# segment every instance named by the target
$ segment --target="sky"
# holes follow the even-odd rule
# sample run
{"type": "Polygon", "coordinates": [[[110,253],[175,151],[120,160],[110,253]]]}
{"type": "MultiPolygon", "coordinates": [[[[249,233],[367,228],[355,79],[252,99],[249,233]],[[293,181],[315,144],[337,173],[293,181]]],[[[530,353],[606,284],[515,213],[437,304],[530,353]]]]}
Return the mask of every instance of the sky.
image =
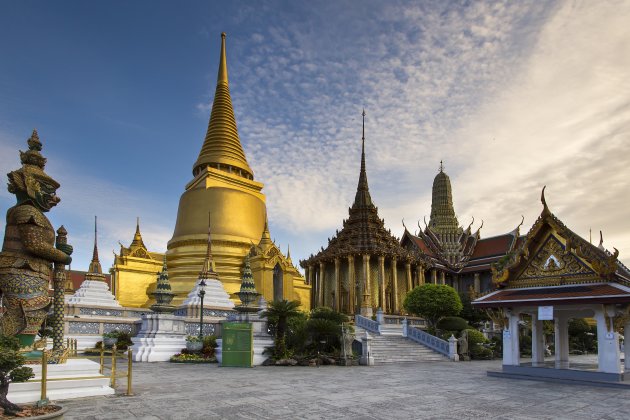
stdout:
{"type": "MultiPolygon", "coordinates": [[[[38,129],[48,161],[46,172],[60,182],[61,203],[48,214],[55,227],[63,224],[75,249],[72,269],[86,270],[92,253],[94,215],[99,217],[99,252],[104,269],[110,267],[120,243],[131,243],[137,216],[149,250],[163,253],[173,232],[179,201],[203,142],[216,82],[221,32],[226,32],[230,87],[240,138],[256,180],[264,182],[271,235],[284,252],[289,244],[294,263],[318,251],[341,225],[353,200],[359,176],[362,108],[366,111],[366,162],[371,195],[387,228],[400,238],[404,223],[411,232],[430,214],[432,183],[442,160],[452,183],[454,206],[461,225],[477,228],[483,219],[482,238],[511,231],[525,218],[521,232],[526,233],[541,212],[540,193],[544,185],[549,208],[576,233],[598,244],[601,229],[607,249],[618,248],[622,262],[630,264],[630,150],[630,1],[342,1],[64,1],[55,2],[26,0],[0,2],[0,174],[19,168],[19,154],[34,127],[38,129]]],[[[0,212],[14,205],[14,198],[5,188],[0,189],[0,212]]]]}

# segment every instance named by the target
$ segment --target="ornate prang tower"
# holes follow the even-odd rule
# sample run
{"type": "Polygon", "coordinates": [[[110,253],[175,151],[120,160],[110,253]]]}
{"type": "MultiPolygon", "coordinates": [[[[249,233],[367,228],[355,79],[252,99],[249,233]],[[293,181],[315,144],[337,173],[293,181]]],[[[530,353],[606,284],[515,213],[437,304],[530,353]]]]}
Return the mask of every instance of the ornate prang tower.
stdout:
{"type": "Polygon", "coordinates": [[[223,32],[216,90],[206,136],[198,157],[193,166],[193,178],[187,185],[180,199],[176,224],[172,239],[168,242],[167,261],[173,291],[176,295],[174,304],[180,304],[195,284],[207,252],[207,223],[208,213],[212,214],[213,226],[212,248],[217,272],[228,293],[233,294],[239,290],[243,258],[250,249],[252,243],[258,243],[264,228],[266,210],[265,197],[262,192],[263,184],[255,181],[253,172],[246,159],[239,137],[229,90],[225,43],[226,37],[223,32]]]}

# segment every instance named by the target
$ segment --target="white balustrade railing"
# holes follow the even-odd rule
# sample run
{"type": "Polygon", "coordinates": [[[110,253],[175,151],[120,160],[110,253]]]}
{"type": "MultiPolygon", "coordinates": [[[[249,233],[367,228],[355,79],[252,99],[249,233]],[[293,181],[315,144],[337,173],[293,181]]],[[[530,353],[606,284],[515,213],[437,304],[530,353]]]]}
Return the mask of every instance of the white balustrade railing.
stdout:
{"type": "Polygon", "coordinates": [[[355,325],[358,327],[375,334],[380,334],[380,327],[378,322],[373,320],[357,314],[355,317],[355,325]]]}
{"type": "Polygon", "coordinates": [[[449,344],[447,341],[432,335],[416,327],[409,326],[407,332],[407,337],[412,340],[417,342],[435,351],[448,357],[450,357],[449,350],[449,344]]]}

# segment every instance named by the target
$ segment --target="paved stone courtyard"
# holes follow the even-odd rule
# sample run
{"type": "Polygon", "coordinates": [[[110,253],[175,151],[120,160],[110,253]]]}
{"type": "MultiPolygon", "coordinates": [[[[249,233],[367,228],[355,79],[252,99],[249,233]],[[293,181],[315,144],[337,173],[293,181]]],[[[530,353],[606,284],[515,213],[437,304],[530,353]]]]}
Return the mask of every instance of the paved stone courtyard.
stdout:
{"type": "MultiPolygon", "coordinates": [[[[187,365],[164,363],[139,363],[134,366],[134,396],[99,397],[65,401],[70,409],[66,418],[75,419],[363,419],[459,419],[482,418],[513,419],[630,419],[630,390],[493,378],[486,377],[486,369],[500,369],[500,360],[462,363],[442,362],[361,367],[258,367],[251,369],[221,368],[216,365],[187,365]]],[[[125,393],[123,379],[118,392],[125,393]]]]}

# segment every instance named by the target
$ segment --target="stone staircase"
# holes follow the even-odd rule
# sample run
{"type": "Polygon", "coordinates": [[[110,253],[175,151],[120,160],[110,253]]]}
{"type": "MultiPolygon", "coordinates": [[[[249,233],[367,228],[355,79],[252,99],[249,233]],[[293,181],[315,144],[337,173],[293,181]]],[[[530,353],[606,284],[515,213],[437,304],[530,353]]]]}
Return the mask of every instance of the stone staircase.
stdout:
{"type": "MultiPolygon", "coordinates": [[[[402,336],[402,327],[399,325],[381,325],[381,335],[368,333],[372,339],[371,343],[372,349],[372,354],[375,364],[398,363],[414,363],[425,362],[448,361],[448,358],[420,344],[406,338],[402,336]]],[[[355,335],[358,341],[365,336],[365,330],[355,327],[355,335]]]]}

